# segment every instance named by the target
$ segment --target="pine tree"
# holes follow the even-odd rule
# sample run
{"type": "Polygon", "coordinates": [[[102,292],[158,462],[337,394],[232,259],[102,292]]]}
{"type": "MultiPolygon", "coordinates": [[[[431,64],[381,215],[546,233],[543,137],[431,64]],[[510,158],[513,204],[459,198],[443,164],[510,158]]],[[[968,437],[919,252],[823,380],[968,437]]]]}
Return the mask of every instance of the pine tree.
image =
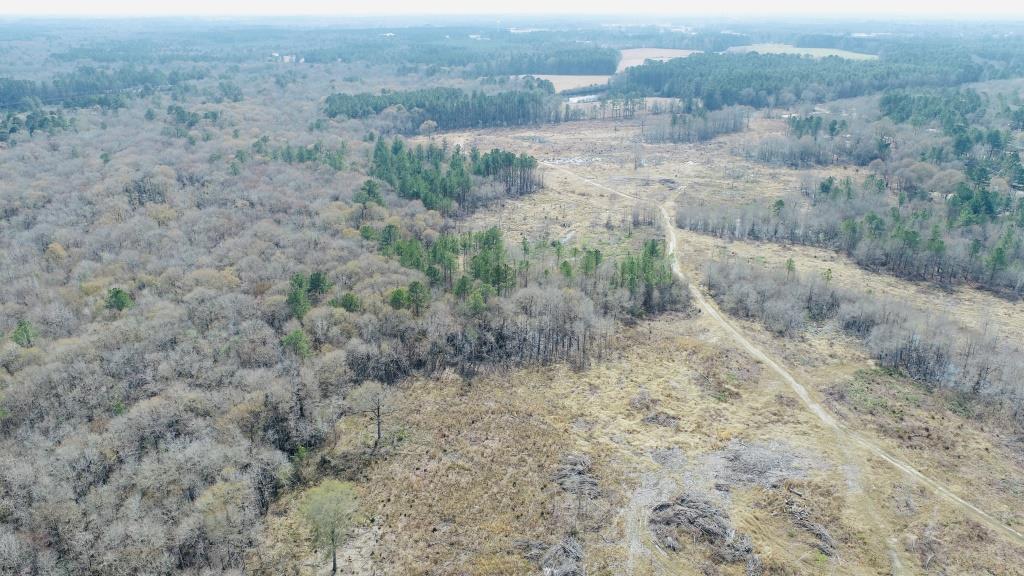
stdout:
{"type": "Polygon", "coordinates": [[[17,344],[22,347],[31,347],[37,334],[36,330],[28,320],[19,320],[10,338],[17,344]]]}
{"type": "Polygon", "coordinates": [[[120,311],[130,308],[134,306],[134,301],[130,294],[122,289],[117,287],[109,289],[105,304],[105,308],[120,311]]]}

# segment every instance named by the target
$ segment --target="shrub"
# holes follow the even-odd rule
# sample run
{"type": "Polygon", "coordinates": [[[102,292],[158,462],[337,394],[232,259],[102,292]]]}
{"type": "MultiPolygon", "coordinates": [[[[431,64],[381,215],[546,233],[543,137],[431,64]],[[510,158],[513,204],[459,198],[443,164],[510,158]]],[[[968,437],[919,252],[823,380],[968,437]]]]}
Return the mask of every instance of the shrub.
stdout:
{"type": "Polygon", "coordinates": [[[308,358],[311,354],[311,348],[308,338],[304,332],[299,329],[295,329],[282,339],[282,344],[284,348],[301,358],[308,358]]]}
{"type": "Polygon", "coordinates": [[[135,303],[130,294],[123,289],[115,287],[110,289],[106,299],[105,308],[120,311],[133,307],[135,303]]]}
{"type": "Polygon", "coordinates": [[[362,309],[362,304],[358,296],[352,292],[347,292],[339,298],[332,299],[329,303],[332,307],[341,308],[349,312],[356,312],[362,309]]]}
{"type": "Polygon", "coordinates": [[[30,322],[26,320],[20,320],[17,325],[10,338],[21,347],[31,347],[37,332],[30,322]]]}

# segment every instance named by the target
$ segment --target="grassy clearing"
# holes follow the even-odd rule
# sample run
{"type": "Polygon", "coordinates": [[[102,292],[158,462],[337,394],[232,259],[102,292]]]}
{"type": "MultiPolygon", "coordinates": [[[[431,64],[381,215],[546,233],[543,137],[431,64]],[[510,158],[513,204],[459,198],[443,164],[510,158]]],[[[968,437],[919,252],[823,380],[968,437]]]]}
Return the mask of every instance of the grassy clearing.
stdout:
{"type": "Polygon", "coordinates": [[[618,74],[630,67],[642,65],[647,60],[658,60],[662,61],[677,58],[686,57],[699,51],[678,49],[650,48],[635,48],[621,50],[621,58],[617,70],[618,74]]]}
{"type": "Polygon", "coordinates": [[[734,46],[726,50],[727,53],[741,53],[756,52],[762,54],[794,54],[810,56],[816,58],[823,58],[833,56],[853,60],[873,60],[879,58],[875,55],[867,54],[832,48],[812,48],[798,47],[786,44],[767,43],[742,46],[734,46]]]}
{"type": "MultiPolygon", "coordinates": [[[[908,572],[1020,574],[1024,553],[883,462],[841,442],[806,411],[787,386],[737,348],[710,317],[675,314],[622,331],[610,357],[581,373],[559,366],[483,376],[468,382],[450,378],[412,383],[390,426],[391,446],[359,482],[370,526],[342,557],[368,558],[387,573],[426,573],[511,574],[536,573],[537,566],[523,557],[522,542],[552,543],[574,530],[583,542],[587,574],[701,574],[711,559],[702,553],[669,553],[655,547],[645,521],[652,505],[690,489],[714,493],[738,529],[750,535],[768,570],[791,574],[880,574],[897,562],[908,572]],[[709,457],[736,441],[781,443],[818,464],[804,477],[774,489],[738,484],[719,494],[709,457]],[[582,504],[559,488],[552,478],[566,454],[584,454],[592,460],[601,495],[582,504]],[[831,558],[817,549],[814,535],[793,520],[794,504],[828,529],[840,552],[831,558]]],[[[1010,523],[1019,524],[1024,470],[1019,447],[986,420],[967,415],[954,398],[931,395],[903,379],[876,372],[857,345],[834,331],[811,331],[796,341],[777,338],[751,323],[735,322],[757,345],[788,366],[841,421],[1010,523]]],[[[731,154],[744,135],[725,137],[704,145],[644,146],[645,167],[633,170],[634,140],[639,122],[577,122],[571,132],[554,127],[447,134],[450,144],[511,147],[653,202],[768,201],[799,182],[802,172],[754,165],[731,154]]],[[[634,241],[621,227],[606,228],[603,223],[627,213],[633,204],[555,170],[546,170],[546,190],[483,212],[473,226],[501,225],[513,239],[520,235],[599,245],[609,253],[634,241]]],[[[969,290],[946,294],[863,271],[831,254],[811,249],[731,243],[678,231],[681,258],[692,281],[701,280],[700,262],[722,252],[781,265],[791,256],[802,273],[833,270],[832,280],[928,303],[947,297],[963,321],[978,321],[989,308],[1011,328],[1020,311],[999,308],[969,290]]],[[[359,444],[364,423],[354,421],[340,437],[359,444]]],[[[763,134],[780,128],[777,121],[756,119],[751,128],[763,134]]],[[[284,510],[273,521],[285,526],[292,516],[284,510]]],[[[742,566],[727,565],[719,573],[742,573],[742,566]]]]}
{"type": "Polygon", "coordinates": [[[581,88],[596,85],[606,85],[610,76],[606,75],[536,75],[535,77],[551,81],[557,93],[576,88],[581,88]]]}

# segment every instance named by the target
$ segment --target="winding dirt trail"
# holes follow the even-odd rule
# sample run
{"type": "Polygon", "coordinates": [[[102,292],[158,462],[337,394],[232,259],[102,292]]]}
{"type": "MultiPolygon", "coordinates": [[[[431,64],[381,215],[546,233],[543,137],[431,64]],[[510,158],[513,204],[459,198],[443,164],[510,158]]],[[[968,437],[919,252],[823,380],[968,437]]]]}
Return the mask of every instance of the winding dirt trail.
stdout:
{"type": "MultiPolygon", "coordinates": [[[[838,422],[809,392],[791,373],[748,339],[722,314],[713,300],[705,296],[697,286],[688,282],[676,256],[677,234],[668,207],[673,204],[668,203],[660,207],[668,240],[668,254],[672,256],[672,270],[677,277],[687,282],[692,297],[702,311],[713,319],[745,350],[752,356],[763,363],[780,377],[800,399],[804,406],[839,437],[881,459],[965,511],[990,528],[1000,533],[1017,545],[1024,546],[1024,534],[1003,524],[995,517],[957,495],[940,482],[924,474],[908,463],[897,457],[838,422]]],[[[559,166],[544,162],[545,166],[565,173],[601,190],[632,200],[646,201],[640,197],[619,191],[559,166]]],[[[899,561],[896,557],[893,568],[899,570],[899,561]]]]}

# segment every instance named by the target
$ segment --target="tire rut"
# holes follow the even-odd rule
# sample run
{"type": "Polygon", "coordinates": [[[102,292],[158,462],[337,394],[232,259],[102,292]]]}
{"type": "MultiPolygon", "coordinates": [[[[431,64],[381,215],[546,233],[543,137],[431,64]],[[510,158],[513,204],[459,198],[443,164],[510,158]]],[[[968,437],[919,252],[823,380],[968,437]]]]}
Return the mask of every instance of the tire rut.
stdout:
{"type": "MultiPolygon", "coordinates": [[[[723,315],[711,298],[707,297],[696,285],[689,283],[680,265],[676,251],[677,239],[676,230],[668,209],[670,202],[660,206],[667,237],[667,252],[672,258],[672,271],[680,279],[687,282],[691,296],[700,309],[724,329],[737,344],[779,376],[798,397],[806,408],[840,437],[863,449],[892,466],[907,476],[917,481],[984,524],[1000,533],[1017,545],[1024,546],[1024,534],[1002,523],[995,517],[957,495],[942,483],[924,474],[907,462],[890,454],[879,446],[838,422],[823,406],[813,399],[807,388],[802,384],[786,369],[748,339],[723,315]]],[[[646,201],[637,196],[619,191],[559,166],[544,162],[540,162],[546,166],[573,176],[594,187],[625,198],[641,201],[646,201]]],[[[901,569],[898,555],[891,551],[896,556],[892,561],[894,572],[901,569]]]]}

